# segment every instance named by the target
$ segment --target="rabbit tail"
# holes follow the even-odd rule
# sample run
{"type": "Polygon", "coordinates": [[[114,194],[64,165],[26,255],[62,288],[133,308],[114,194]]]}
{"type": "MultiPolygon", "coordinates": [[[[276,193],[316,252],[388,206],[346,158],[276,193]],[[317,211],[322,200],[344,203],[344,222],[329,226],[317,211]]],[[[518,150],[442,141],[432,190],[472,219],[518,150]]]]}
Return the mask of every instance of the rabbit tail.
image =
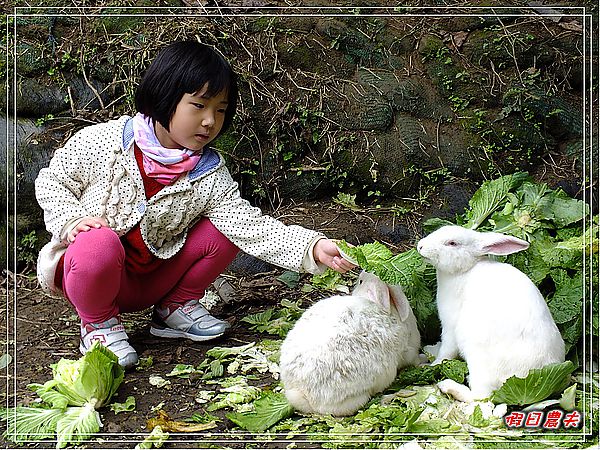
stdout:
{"type": "Polygon", "coordinates": [[[295,388],[285,389],[285,395],[289,403],[297,410],[304,413],[310,413],[315,412],[314,408],[313,408],[303,392],[299,389],[295,388]]]}

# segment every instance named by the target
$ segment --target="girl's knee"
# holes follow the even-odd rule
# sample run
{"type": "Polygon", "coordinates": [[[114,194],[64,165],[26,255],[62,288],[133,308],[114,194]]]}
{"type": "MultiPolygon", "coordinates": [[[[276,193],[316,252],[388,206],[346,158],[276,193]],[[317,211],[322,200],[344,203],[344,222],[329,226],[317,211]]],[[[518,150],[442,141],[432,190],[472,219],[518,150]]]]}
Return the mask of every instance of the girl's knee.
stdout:
{"type": "Polygon", "coordinates": [[[77,235],[74,241],[67,250],[67,252],[80,257],[92,258],[98,262],[102,260],[109,260],[115,262],[115,258],[118,260],[123,259],[125,255],[123,246],[117,234],[111,229],[107,227],[93,228],[87,231],[81,232],[77,235]]]}

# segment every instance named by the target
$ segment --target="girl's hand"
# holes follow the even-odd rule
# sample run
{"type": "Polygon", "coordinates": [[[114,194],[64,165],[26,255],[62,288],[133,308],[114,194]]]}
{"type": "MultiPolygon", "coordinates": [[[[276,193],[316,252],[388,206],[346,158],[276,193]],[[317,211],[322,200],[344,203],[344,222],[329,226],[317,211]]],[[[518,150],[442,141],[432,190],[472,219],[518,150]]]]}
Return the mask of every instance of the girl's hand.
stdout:
{"type": "Polygon", "coordinates": [[[83,217],[77,224],[68,234],[67,237],[68,242],[73,243],[77,235],[81,232],[89,231],[91,228],[95,228],[108,227],[108,224],[104,218],[100,217],[83,217]]]}
{"type": "Polygon", "coordinates": [[[319,240],[318,240],[313,249],[313,255],[316,262],[324,264],[337,272],[343,273],[357,266],[342,258],[335,243],[329,239],[324,238],[319,240]]]}

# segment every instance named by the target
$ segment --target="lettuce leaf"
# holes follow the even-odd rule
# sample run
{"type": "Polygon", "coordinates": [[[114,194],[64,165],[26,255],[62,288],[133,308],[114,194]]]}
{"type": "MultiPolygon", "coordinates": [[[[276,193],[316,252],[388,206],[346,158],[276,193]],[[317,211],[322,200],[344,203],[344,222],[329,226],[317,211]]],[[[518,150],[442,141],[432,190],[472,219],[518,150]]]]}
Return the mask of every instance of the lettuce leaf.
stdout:
{"type": "Polygon", "coordinates": [[[377,268],[384,262],[392,258],[393,254],[386,246],[377,241],[353,247],[349,246],[345,241],[339,241],[338,244],[341,250],[356,261],[360,267],[367,271],[373,271],[373,269],[377,268]]]}
{"type": "Polygon", "coordinates": [[[100,407],[109,401],[120,385],[124,376],[124,369],[119,365],[117,355],[96,341],[91,349],[77,361],[62,358],[58,363],[51,366],[53,370],[53,379],[43,385],[47,389],[54,389],[66,397],[72,406],[81,406],[93,400],[96,408],[100,407]]]}
{"type": "Polygon", "coordinates": [[[413,366],[402,369],[394,382],[388,389],[391,390],[397,390],[403,387],[414,385],[425,385],[434,384],[439,381],[449,378],[459,383],[464,383],[468,370],[467,365],[464,361],[456,360],[443,360],[440,364],[434,365],[413,366]]]}
{"type": "Polygon", "coordinates": [[[54,437],[57,423],[63,415],[65,410],[58,408],[51,409],[39,407],[29,407],[17,406],[19,407],[4,409],[0,410],[0,418],[6,421],[6,430],[4,433],[4,437],[16,443],[32,440],[50,439],[54,437]]]}
{"type": "Polygon", "coordinates": [[[263,432],[281,420],[285,419],[292,416],[294,412],[294,408],[289,403],[283,394],[268,391],[253,403],[254,408],[253,411],[233,413],[226,414],[226,417],[240,427],[251,432],[263,432]]]}
{"type": "Polygon", "coordinates": [[[559,325],[565,323],[579,316],[582,312],[583,302],[583,281],[581,271],[571,278],[565,270],[555,269],[551,274],[552,279],[557,287],[555,292],[548,303],[549,308],[555,321],[559,325]]]}
{"type": "Polygon", "coordinates": [[[124,412],[128,412],[135,411],[136,405],[136,400],[134,396],[128,396],[125,402],[121,403],[115,402],[110,405],[110,409],[117,414],[124,412]]]}
{"type": "Polygon", "coordinates": [[[69,407],[56,424],[56,431],[57,443],[56,448],[63,448],[72,443],[77,444],[89,438],[90,436],[99,431],[102,425],[99,414],[95,409],[93,403],[87,403],[80,407],[69,407]]]}
{"type": "Polygon", "coordinates": [[[398,284],[404,287],[410,286],[414,278],[416,272],[425,270],[425,262],[415,248],[399,254],[381,262],[378,266],[374,268],[374,272],[383,280],[391,284],[398,284]]]}
{"type": "Polygon", "coordinates": [[[518,172],[514,174],[501,177],[497,179],[484,182],[480,188],[475,192],[469,203],[470,209],[465,213],[466,222],[464,226],[471,229],[477,229],[488,217],[493,212],[504,202],[509,192],[515,189],[523,183],[528,177],[527,172],[518,172]]]}
{"type": "Polygon", "coordinates": [[[491,216],[489,221],[493,226],[493,231],[513,235],[531,241],[534,236],[538,237],[540,230],[561,229],[579,221],[589,213],[589,208],[584,202],[568,197],[562,190],[550,190],[546,184],[537,184],[530,182],[524,182],[516,191],[507,194],[505,203],[502,209],[498,208],[491,216]]]}
{"type": "Polygon", "coordinates": [[[161,448],[165,442],[169,439],[169,433],[162,430],[161,425],[155,425],[150,434],[140,443],[135,446],[135,449],[142,449],[161,448]]]}
{"type": "Polygon", "coordinates": [[[567,387],[570,381],[570,376],[576,367],[571,361],[566,361],[562,363],[551,364],[539,369],[532,369],[525,378],[511,377],[498,389],[492,393],[491,400],[495,403],[506,403],[510,405],[527,405],[539,402],[547,398],[556,393],[561,392],[567,387]]]}
{"type": "Polygon", "coordinates": [[[7,430],[4,435],[15,442],[31,439],[43,439],[57,437],[57,448],[64,447],[71,443],[79,443],[98,431],[102,425],[97,409],[108,402],[123,381],[124,371],[113,352],[96,342],[88,352],[77,361],[62,359],[56,364],[51,365],[53,372],[53,378],[43,384],[32,383],[28,387],[36,392],[44,403],[37,408],[19,406],[0,411],[0,419],[7,421],[7,430]]]}

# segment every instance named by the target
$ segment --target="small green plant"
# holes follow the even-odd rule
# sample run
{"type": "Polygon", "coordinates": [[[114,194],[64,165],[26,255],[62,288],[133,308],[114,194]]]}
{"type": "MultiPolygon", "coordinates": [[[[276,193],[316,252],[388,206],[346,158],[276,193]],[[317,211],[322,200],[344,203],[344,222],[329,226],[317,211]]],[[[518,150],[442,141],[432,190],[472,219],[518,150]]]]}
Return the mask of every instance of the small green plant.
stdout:
{"type": "Polygon", "coordinates": [[[52,120],[56,117],[52,114],[51,113],[47,114],[43,117],[36,119],[35,124],[36,126],[40,127],[44,126],[47,122],[52,120]]]}
{"type": "Polygon", "coordinates": [[[337,196],[333,200],[334,202],[352,210],[357,211],[361,209],[356,203],[356,194],[347,194],[339,192],[337,196]]]}
{"type": "Polygon", "coordinates": [[[282,299],[279,309],[270,308],[260,313],[248,315],[241,319],[242,321],[250,324],[250,328],[257,331],[277,335],[284,338],[295,322],[300,316],[304,310],[301,307],[301,301],[293,302],[286,299],[282,299]]]}
{"type": "Polygon", "coordinates": [[[35,231],[31,231],[31,232],[21,237],[21,238],[17,247],[17,260],[29,267],[36,261],[37,257],[37,249],[38,239],[35,231]]]}

